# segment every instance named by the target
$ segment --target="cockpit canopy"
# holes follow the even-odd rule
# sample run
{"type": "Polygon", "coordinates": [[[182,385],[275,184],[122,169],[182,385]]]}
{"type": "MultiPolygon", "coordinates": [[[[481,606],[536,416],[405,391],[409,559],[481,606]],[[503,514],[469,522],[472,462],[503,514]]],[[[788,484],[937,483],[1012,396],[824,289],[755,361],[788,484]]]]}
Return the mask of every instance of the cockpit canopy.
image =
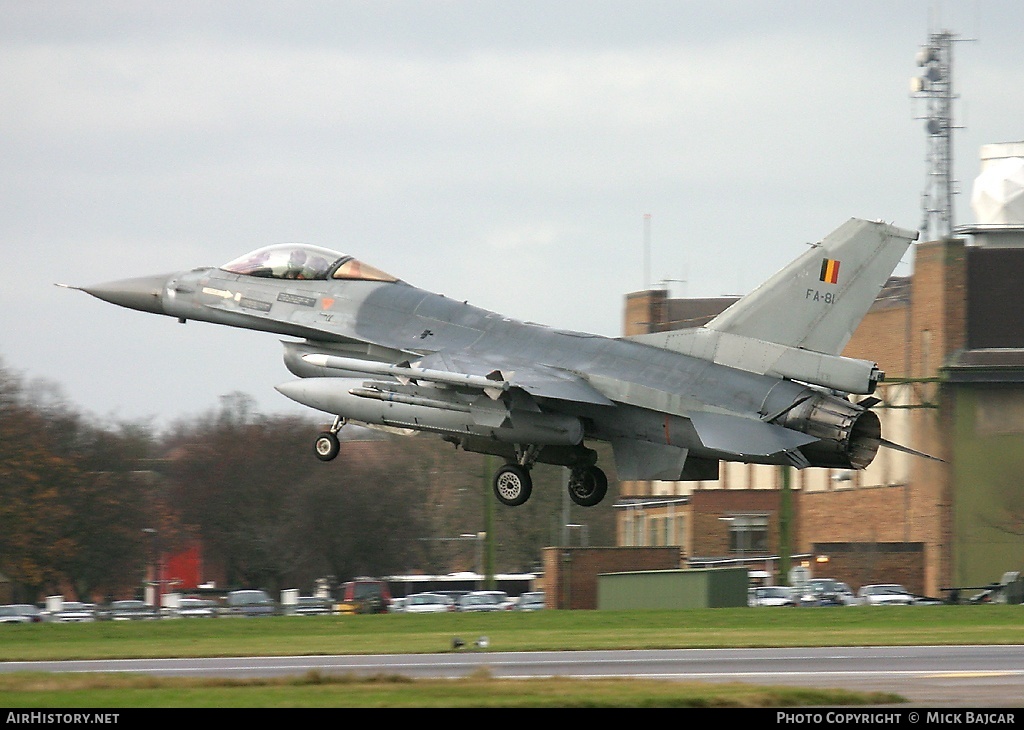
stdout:
{"type": "Polygon", "coordinates": [[[324,248],[305,244],[275,244],[258,249],[221,266],[225,271],[248,276],[283,279],[322,280],[334,279],[343,280],[361,280],[387,282],[398,282],[397,278],[344,254],[324,248]]]}

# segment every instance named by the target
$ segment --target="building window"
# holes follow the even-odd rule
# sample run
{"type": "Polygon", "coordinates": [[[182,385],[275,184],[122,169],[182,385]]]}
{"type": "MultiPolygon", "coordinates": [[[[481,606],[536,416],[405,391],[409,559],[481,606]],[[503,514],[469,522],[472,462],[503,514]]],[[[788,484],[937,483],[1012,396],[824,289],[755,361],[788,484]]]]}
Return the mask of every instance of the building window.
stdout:
{"type": "Polygon", "coordinates": [[[660,546],[665,544],[664,530],[665,524],[664,518],[651,518],[649,521],[649,539],[646,545],[653,546],[660,546]]]}
{"type": "Polygon", "coordinates": [[[639,510],[629,510],[626,520],[626,527],[625,544],[628,546],[645,546],[646,530],[648,521],[644,513],[639,510]]]}
{"type": "Polygon", "coordinates": [[[739,514],[719,518],[729,523],[729,552],[737,554],[752,553],[768,553],[768,514],[739,514]]]}

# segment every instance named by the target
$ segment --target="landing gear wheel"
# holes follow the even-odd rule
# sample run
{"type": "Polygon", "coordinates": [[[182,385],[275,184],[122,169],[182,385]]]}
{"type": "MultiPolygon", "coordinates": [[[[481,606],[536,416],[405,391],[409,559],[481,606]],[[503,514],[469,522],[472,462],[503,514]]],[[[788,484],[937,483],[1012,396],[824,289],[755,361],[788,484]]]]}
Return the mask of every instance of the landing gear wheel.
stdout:
{"type": "Polygon", "coordinates": [[[315,455],[319,460],[327,462],[336,458],[340,450],[340,444],[336,435],[328,430],[319,434],[314,444],[315,455]]]}
{"type": "Polygon", "coordinates": [[[596,505],[602,501],[607,492],[608,484],[606,475],[601,469],[595,466],[588,466],[573,469],[568,482],[568,490],[570,498],[579,506],[588,507],[596,505]]]}
{"type": "Polygon", "coordinates": [[[500,502],[507,506],[520,506],[528,500],[532,492],[532,478],[528,469],[517,464],[506,464],[496,471],[493,483],[495,495],[500,502]]]}

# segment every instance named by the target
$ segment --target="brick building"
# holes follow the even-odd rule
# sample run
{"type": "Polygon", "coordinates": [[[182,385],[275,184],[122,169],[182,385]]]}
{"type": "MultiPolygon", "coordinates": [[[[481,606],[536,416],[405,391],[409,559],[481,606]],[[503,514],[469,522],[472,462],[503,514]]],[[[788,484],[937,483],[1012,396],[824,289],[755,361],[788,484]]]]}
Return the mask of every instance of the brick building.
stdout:
{"type": "MultiPolygon", "coordinates": [[[[883,400],[877,407],[884,438],[942,459],[942,463],[882,447],[870,467],[861,471],[816,469],[788,470],[792,504],[786,541],[778,527],[784,471],[778,467],[723,463],[719,480],[691,482],[631,482],[620,485],[618,534],[621,545],[679,545],[690,561],[736,560],[741,553],[749,566],[778,570],[778,553],[811,555],[806,562],[815,575],[836,577],[854,587],[871,582],[901,582],[915,592],[937,595],[951,586],[981,586],[997,581],[1004,571],[1024,568],[1024,359],[1024,215],[1014,211],[998,220],[978,214],[983,223],[957,230],[959,237],[913,245],[913,276],[891,278],[842,354],[876,362],[887,375],[875,395],[883,400]]],[[[703,325],[736,299],[669,299],[663,290],[628,294],[625,306],[624,334],[629,335],[703,325]]],[[[983,164],[1009,159],[1024,172],[1024,144],[983,147],[983,164]]],[[[1024,201],[1024,189],[1012,202],[1024,201]]]]}

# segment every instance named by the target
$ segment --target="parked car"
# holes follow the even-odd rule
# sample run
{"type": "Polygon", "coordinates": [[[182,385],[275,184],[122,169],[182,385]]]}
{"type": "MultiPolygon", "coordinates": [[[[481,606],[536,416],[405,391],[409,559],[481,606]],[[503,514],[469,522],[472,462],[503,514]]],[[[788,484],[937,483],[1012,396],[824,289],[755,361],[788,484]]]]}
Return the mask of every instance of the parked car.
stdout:
{"type": "Polygon", "coordinates": [[[245,589],[229,592],[222,612],[226,615],[233,616],[256,617],[271,616],[277,614],[277,608],[275,603],[265,591],[256,589],[245,589]]]}
{"type": "Polygon", "coordinates": [[[48,620],[58,622],[91,622],[96,620],[96,608],[95,604],[73,601],[64,601],[61,605],[60,609],[52,612],[47,615],[48,620]]]}
{"type": "Polygon", "coordinates": [[[102,618],[116,621],[149,620],[159,618],[159,615],[154,607],[141,600],[120,600],[112,602],[102,610],[102,618]]]}
{"type": "Polygon", "coordinates": [[[389,613],[404,613],[404,606],[406,599],[405,597],[400,597],[398,598],[393,598],[389,605],[388,610],[389,613]]]}
{"type": "Polygon", "coordinates": [[[458,611],[494,611],[509,610],[514,607],[514,603],[504,591],[473,591],[459,598],[458,611]]]}
{"type": "Polygon", "coordinates": [[[546,607],[545,596],[545,592],[525,592],[515,599],[515,603],[514,610],[521,611],[532,611],[541,610],[546,607]]]}
{"type": "Polygon", "coordinates": [[[914,603],[914,595],[901,585],[897,584],[873,584],[862,586],[858,592],[858,597],[863,605],[910,605],[914,603]]]}
{"type": "Polygon", "coordinates": [[[299,596],[297,603],[292,609],[292,614],[305,616],[312,615],[329,615],[334,613],[333,606],[333,601],[329,598],[317,596],[299,596]]]}
{"type": "Polygon", "coordinates": [[[388,607],[391,601],[391,595],[387,583],[384,581],[371,578],[358,578],[342,585],[337,609],[341,613],[374,614],[388,612],[388,607]]]}
{"type": "Polygon", "coordinates": [[[177,608],[166,608],[164,612],[166,616],[182,618],[216,618],[219,613],[220,604],[216,600],[193,597],[183,597],[179,599],[177,608]]]}
{"type": "Polygon", "coordinates": [[[42,617],[40,609],[36,606],[31,604],[11,604],[0,606],[0,623],[32,623],[41,621],[42,617]]]}
{"type": "Polygon", "coordinates": [[[455,610],[455,603],[453,599],[447,596],[437,593],[424,592],[410,595],[404,600],[403,613],[443,613],[455,610]]]}
{"type": "Polygon", "coordinates": [[[433,592],[450,597],[456,605],[457,605],[461,597],[469,593],[469,590],[438,590],[433,592]]]}
{"type": "Polygon", "coordinates": [[[753,607],[762,606],[796,606],[797,599],[792,588],[785,586],[762,586],[760,587],[750,588],[748,594],[748,605],[753,607]]]}
{"type": "Polygon", "coordinates": [[[800,590],[799,604],[803,606],[843,606],[854,605],[859,601],[847,584],[831,578],[810,579],[800,590]]]}

